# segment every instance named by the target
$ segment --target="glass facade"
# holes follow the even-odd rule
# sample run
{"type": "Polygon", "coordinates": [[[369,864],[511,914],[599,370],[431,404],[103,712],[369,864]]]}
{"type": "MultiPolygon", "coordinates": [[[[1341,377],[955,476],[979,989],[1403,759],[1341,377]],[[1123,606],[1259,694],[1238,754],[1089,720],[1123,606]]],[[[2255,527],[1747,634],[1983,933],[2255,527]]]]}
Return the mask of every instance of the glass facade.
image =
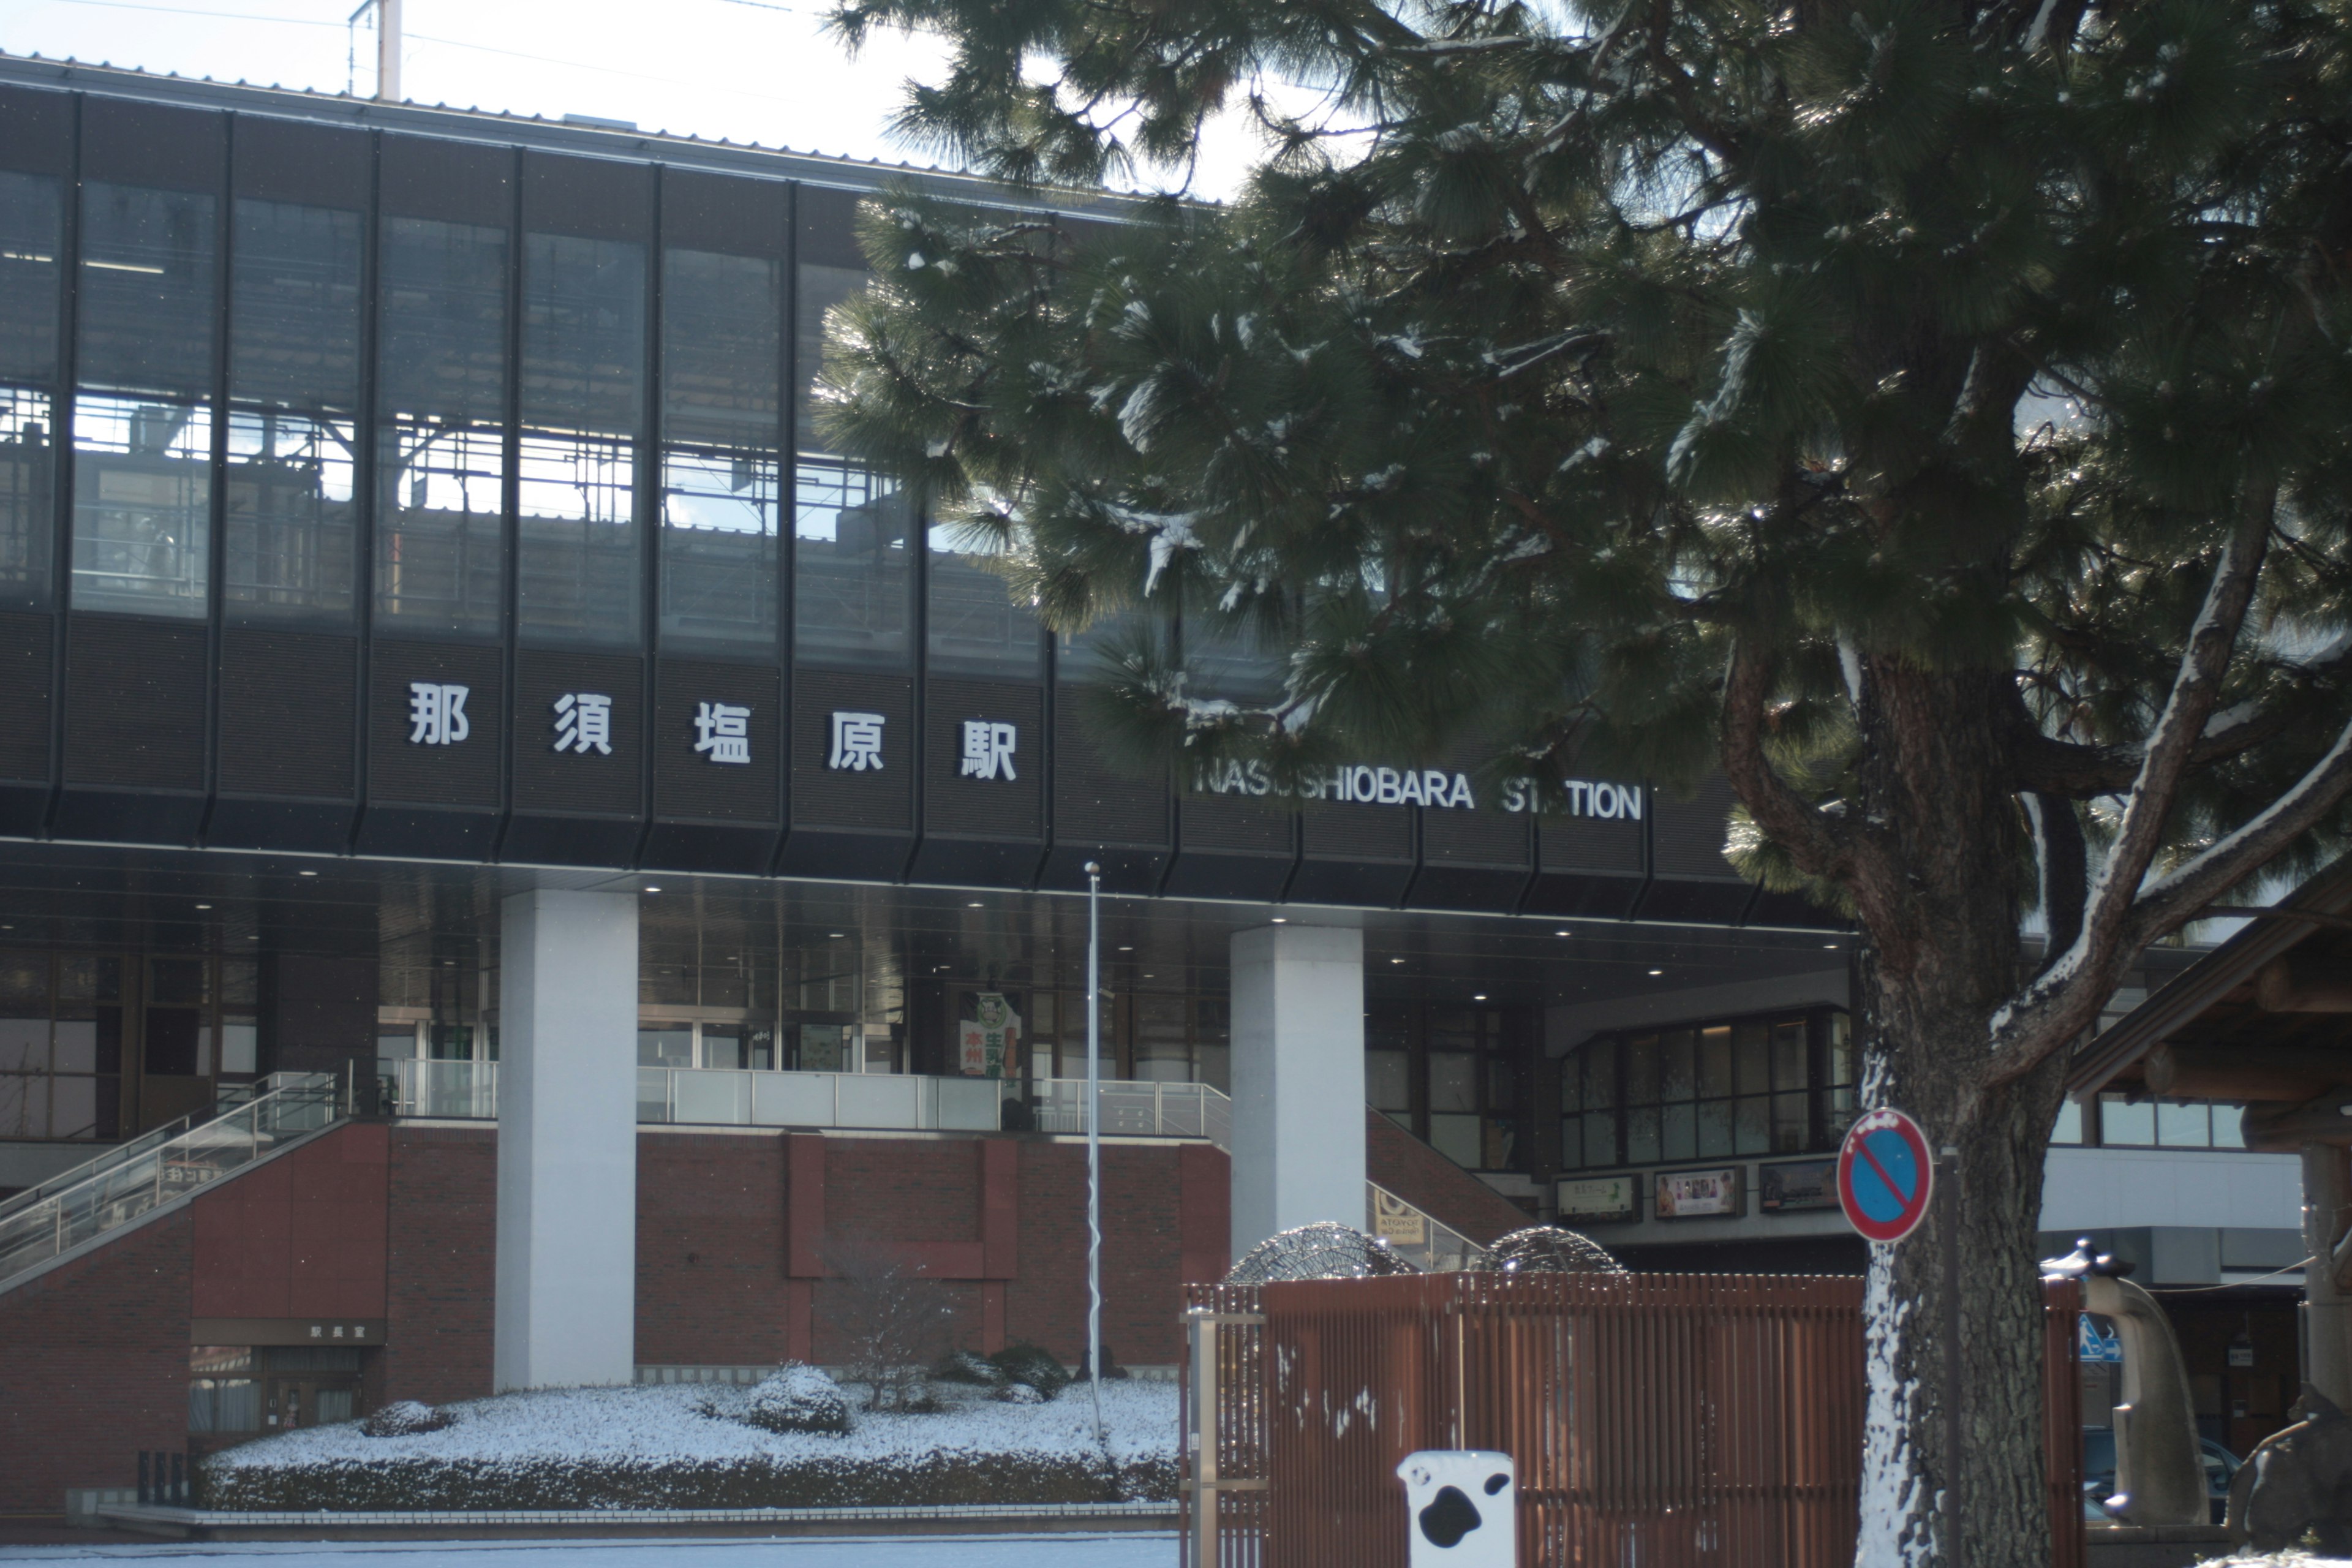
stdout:
{"type": "Polygon", "coordinates": [[[60,181],[46,176],[0,172],[0,605],[44,608],[49,601],[54,516],[55,408],[61,289],[62,199],[60,181]]]}
{"type": "Polygon", "coordinates": [[[841,668],[897,670],[909,668],[912,653],[914,499],[826,449],[810,402],[810,391],[822,354],[824,313],[865,286],[866,273],[852,268],[803,264],[799,269],[795,318],[796,379],[799,386],[794,488],[794,657],[801,661],[841,668]]]}
{"type": "Polygon", "coordinates": [[[1708,1158],[1798,1153],[1835,1150],[1854,1113],[1856,1062],[1845,1014],[1819,1013],[1708,1024],[1592,1039],[1562,1059],[1560,1079],[1561,1169],[1571,1170],[1673,1163],[1708,1158]]]}
{"type": "Polygon", "coordinates": [[[517,611],[519,637],[525,643],[635,647],[641,637],[641,547],[637,509],[638,452],[644,413],[646,284],[645,247],[633,242],[531,233],[523,239],[522,343],[520,376],[520,428],[517,446],[517,611]]]}
{"type": "Polygon", "coordinates": [[[784,268],[774,259],[670,247],[663,258],[661,550],[659,635],[663,645],[765,658],[775,652],[781,540],[782,463],[780,438],[784,268]]]}
{"type": "Polygon", "coordinates": [[[383,222],[381,244],[374,595],[379,629],[428,636],[495,637],[503,625],[509,235],[504,228],[396,216],[383,222]]]}
{"type": "Polygon", "coordinates": [[[72,569],[74,607],[192,619],[208,615],[216,320],[217,201],[210,195],[91,181],[82,185],[72,569]]]}
{"type": "Polygon", "coordinates": [[[241,199],[236,205],[232,256],[224,595],[232,621],[342,627],[353,619],[359,522],[353,489],[361,372],[362,225],[358,212],[241,199]]]}

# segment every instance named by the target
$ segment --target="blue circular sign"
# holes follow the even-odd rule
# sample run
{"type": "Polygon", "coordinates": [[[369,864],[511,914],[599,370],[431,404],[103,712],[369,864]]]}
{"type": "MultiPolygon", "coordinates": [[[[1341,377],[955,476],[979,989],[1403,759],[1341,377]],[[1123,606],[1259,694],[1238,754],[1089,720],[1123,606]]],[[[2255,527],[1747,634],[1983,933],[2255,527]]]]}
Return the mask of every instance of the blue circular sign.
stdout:
{"type": "Polygon", "coordinates": [[[1885,1109],[1866,1113],[1849,1130],[1838,1157],[1837,1184],[1841,1205],[1853,1227],[1868,1240],[1891,1243],[1906,1237],[1924,1218],[1933,1190],[1933,1164],[1925,1136],[1915,1121],[1902,1111],[1885,1109]]]}

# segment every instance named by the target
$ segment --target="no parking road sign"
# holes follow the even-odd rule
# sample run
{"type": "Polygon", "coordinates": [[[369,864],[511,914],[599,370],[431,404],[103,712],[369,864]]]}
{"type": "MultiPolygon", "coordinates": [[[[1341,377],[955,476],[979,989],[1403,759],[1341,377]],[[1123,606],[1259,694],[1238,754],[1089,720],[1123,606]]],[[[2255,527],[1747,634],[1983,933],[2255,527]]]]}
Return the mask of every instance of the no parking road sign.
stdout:
{"type": "Polygon", "coordinates": [[[1890,1243],[1901,1240],[1916,1228],[1927,1213],[1933,1190],[1933,1163],[1927,1141],[1917,1123],[1901,1110],[1884,1109],[1863,1115],[1848,1131],[1839,1153],[1836,1185],[1842,1207],[1853,1226],[1870,1241],[1890,1243]]]}

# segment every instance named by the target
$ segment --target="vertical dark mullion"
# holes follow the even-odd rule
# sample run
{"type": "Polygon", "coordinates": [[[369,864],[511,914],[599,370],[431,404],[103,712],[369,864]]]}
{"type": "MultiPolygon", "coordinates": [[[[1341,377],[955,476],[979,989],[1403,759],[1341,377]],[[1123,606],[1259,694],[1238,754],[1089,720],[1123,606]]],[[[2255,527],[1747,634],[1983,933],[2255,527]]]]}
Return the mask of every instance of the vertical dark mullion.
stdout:
{"type": "Polygon", "coordinates": [[[217,190],[215,232],[215,285],[212,328],[215,360],[212,392],[206,606],[205,715],[202,786],[206,800],[194,836],[201,846],[207,837],[218,787],[221,692],[219,670],[222,657],[227,567],[226,515],[228,502],[227,465],[230,384],[230,309],[235,253],[235,145],[238,117],[226,114],[217,190]]]}
{"type": "Polygon", "coordinates": [[[374,542],[378,514],[378,369],[380,353],[383,132],[369,132],[368,186],[362,206],[359,387],[354,407],[352,614],[356,616],[352,752],[355,807],[346,842],[346,853],[353,852],[368,803],[369,727],[374,610],[373,587],[374,542]]]}
{"type": "Polygon", "coordinates": [[[926,837],[928,740],[929,634],[929,542],[930,498],[927,486],[910,493],[908,547],[913,600],[909,638],[912,678],[910,784],[912,835],[898,880],[911,881],[913,868],[926,837]]]}
{"type": "MultiPolygon", "coordinates": [[[[798,247],[801,186],[796,183],[786,185],[780,287],[779,399],[777,438],[779,443],[775,641],[773,655],[779,673],[777,804],[779,829],[767,870],[774,875],[793,830],[793,770],[796,662],[797,374],[797,335],[800,290],[798,247]]],[[[780,1063],[785,1048],[782,959],[783,920],[779,910],[778,1033],[776,1047],[780,1063]]]]}
{"type": "Polygon", "coordinates": [[[644,362],[641,378],[643,403],[637,437],[638,459],[634,505],[641,525],[640,742],[640,830],[631,865],[642,865],[655,815],[655,748],[657,742],[660,564],[664,482],[662,408],[665,280],[664,208],[666,187],[663,164],[652,167],[652,221],[646,242],[644,362]]]}
{"type": "Polygon", "coordinates": [[[524,301],[526,165],[520,146],[511,149],[512,193],[509,206],[509,226],[505,405],[500,532],[503,573],[500,639],[502,686],[499,717],[499,825],[489,858],[500,859],[512,808],[517,666],[516,651],[520,624],[520,437],[524,301]]]}
{"type": "Polygon", "coordinates": [[[48,753],[48,795],[42,828],[43,837],[51,835],[63,790],[65,715],[68,689],[68,618],[71,608],[72,531],[78,393],[78,347],[82,131],[86,97],[73,94],[67,172],[61,183],[58,262],[60,279],[58,353],[52,430],[53,541],[49,603],[51,609],[51,652],[48,753]]]}

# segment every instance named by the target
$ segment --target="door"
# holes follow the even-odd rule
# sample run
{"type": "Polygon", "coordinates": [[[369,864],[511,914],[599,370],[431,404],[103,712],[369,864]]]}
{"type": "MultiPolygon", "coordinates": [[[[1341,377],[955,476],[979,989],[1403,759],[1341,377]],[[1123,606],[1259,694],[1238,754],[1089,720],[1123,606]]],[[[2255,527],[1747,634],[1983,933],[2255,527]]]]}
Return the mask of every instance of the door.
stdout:
{"type": "Polygon", "coordinates": [[[358,1378],[352,1374],[307,1373],[269,1377],[265,1385],[264,1430],[279,1431],[353,1420],[358,1413],[358,1378]]]}

